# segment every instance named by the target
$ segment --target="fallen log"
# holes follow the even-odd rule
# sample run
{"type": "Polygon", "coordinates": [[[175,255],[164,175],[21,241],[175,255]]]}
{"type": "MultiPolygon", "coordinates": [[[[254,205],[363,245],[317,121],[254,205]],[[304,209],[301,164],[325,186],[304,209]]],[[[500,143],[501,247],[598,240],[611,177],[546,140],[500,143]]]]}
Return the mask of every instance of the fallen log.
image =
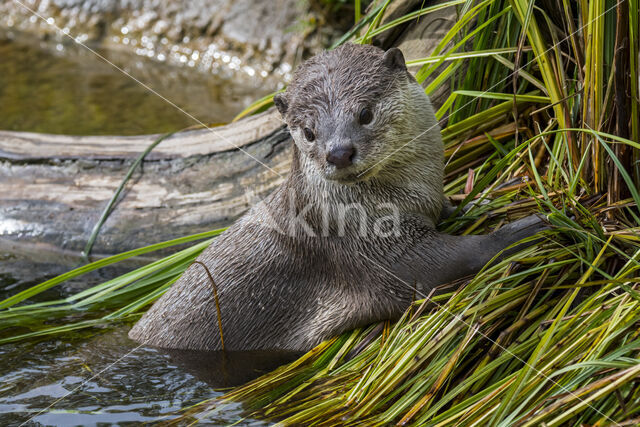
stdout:
{"type": "MultiPolygon", "coordinates": [[[[127,186],[113,212],[104,225],[94,247],[95,253],[112,253],[228,225],[257,200],[266,195],[281,182],[288,169],[290,144],[288,133],[273,110],[222,127],[179,132],[161,142],[146,158],[127,186]]],[[[131,137],[93,136],[84,137],[0,131],[0,237],[26,243],[45,242],[64,250],[81,251],[103,209],[136,157],[160,135],[148,135],[131,137]]]]}

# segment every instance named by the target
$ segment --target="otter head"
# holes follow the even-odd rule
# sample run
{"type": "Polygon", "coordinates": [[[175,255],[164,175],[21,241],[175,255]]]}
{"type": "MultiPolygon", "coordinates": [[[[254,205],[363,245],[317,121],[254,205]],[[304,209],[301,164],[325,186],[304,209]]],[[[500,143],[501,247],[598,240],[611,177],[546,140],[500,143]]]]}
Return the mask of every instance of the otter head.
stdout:
{"type": "Polygon", "coordinates": [[[275,96],[274,103],[289,127],[306,173],[313,173],[325,179],[347,184],[368,179],[381,173],[388,162],[388,157],[420,133],[418,125],[410,123],[425,105],[432,116],[429,101],[422,89],[408,72],[401,50],[395,48],[385,51],[369,45],[346,44],[332,51],[327,51],[313,57],[298,67],[291,83],[285,92],[275,96]]]}

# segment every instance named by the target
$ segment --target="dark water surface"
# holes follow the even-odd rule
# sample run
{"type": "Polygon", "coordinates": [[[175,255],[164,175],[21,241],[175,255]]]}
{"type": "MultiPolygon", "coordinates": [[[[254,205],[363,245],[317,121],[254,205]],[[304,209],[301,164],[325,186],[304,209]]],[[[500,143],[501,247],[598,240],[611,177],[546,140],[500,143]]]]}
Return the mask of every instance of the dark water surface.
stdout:
{"type": "MultiPolygon", "coordinates": [[[[141,348],[126,356],[136,346],[126,338],[126,327],[110,332],[72,340],[68,338],[55,339],[33,344],[7,345],[0,347],[0,385],[0,419],[3,425],[21,423],[27,421],[44,425],[96,425],[100,423],[149,422],[164,418],[183,407],[214,396],[216,392],[205,383],[171,365],[168,357],[152,349],[141,348]],[[72,391],[83,384],[76,392],[72,391]]],[[[229,414],[228,420],[238,419],[237,414],[229,414]]]]}
{"type": "MultiPolygon", "coordinates": [[[[81,135],[132,135],[175,131],[198,123],[175,107],[85,49],[72,43],[53,45],[7,33],[0,32],[0,129],[8,130],[81,135]]],[[[227,122],[253,101],[269,93],[271,88],[243,85],[188,67],[179,68],[122,52],[96,49],[99,53],[165,98],[206,124],[217,124],[227,122]]]]}
{"type": "MultiPolygon", "coordinates": [[[[0,346],[0,424],[5,425],[19,425],[27,421],[32,425],[99,425],[158,422],[177,418],[181,409],[222,394],[206,382],[188,372],[188,368],[175,363],[173,358],[156,349],[137,346],[126,337],[127,327],[123,326],[106,333],[83,333],[75,339],[55,339],[34,343],[0,346]]],[[[240,403],[220,407],[205,423],[227,425],[242,419],[240,403]]],[[[243,424],[262,425],[256,420],[244,420],[243,424]]]]}

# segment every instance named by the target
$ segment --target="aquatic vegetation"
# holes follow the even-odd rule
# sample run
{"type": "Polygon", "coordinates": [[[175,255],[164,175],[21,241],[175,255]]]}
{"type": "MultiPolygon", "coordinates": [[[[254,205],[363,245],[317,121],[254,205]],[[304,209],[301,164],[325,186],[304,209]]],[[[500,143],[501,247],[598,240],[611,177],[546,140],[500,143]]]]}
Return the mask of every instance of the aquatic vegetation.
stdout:
{"type": "MultiPolygon", "coordinates": [[[[484,269],[481,273],[416,301],[399,321],[368,326],[325,342],[296,361],[216,399],[185,410],[181,423],[213,416],[231,402],[243,401],[248,417],[277,420],[284,424],[310,424],[521,425],[637,425],[640,421],[640,203],[640,106],[638,74],[638,1],[538,2],[523,0],[449,1],[448,6],[460,8],[458,20],[430,57],[409,62],[421,67],[416,76],[430,95],[447,81],[453,90],[436,115],[446,123],[442,130],[447,161],[445,191],[458,206],[456,214],[439,225],[446,232],[463,234],[483,232],[534,212],[545,214],[552,226],[538,243],[484,269]]],[[[176,279],[210,241],[202,242],[118,278],[65,299],[26,304],[26,300],[70,277],[128,257],[177,244],[215,236],[215,231],[101,260],[0,302],[0,344],[135,318],[176,279]]],[[[380,3],[360,19],[367,21],[342,40],[368,41],[374,35],[429,13],[428,7],[389,23],[380,23],[389,1],[380,3]]],[[[270,105],[267,97],[245,113],[270,105]]]]}

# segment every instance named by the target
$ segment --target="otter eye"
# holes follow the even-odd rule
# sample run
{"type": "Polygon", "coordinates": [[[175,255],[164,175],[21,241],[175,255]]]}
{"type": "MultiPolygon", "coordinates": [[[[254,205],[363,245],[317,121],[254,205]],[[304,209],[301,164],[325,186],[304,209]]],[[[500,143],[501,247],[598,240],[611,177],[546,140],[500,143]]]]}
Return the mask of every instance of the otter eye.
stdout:
{"type": "Polygon", "coordinates": [[[366,107],[361,110],[359,117],[359,121],[361,125],[365,125],[370,123],[373,119],[373,115],[370,109],[366,107]]]}
{"type": "Polygon", "coordinates": [[[306,139],[310,142],[311,142],[315,140],[315,136],[313,132],[308,128],[304,128],[303,132],[306,139]]]}

